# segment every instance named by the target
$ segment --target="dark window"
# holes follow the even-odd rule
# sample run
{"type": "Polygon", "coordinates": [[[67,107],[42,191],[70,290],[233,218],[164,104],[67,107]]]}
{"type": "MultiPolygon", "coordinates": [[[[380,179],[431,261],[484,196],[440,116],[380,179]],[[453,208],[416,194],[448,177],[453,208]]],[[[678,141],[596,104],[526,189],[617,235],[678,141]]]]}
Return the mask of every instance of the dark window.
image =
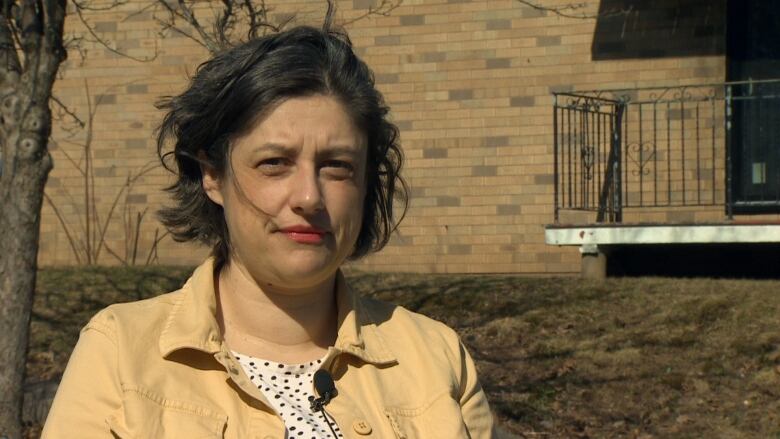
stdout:
{"type": "Polygon", "coordinates": [[[760,82],[780,78],[780,31],[777,24],[780,20],[780,2],[760,0],[729,0],[728,5],[727,41],[728,81],[752,81],[732,87],[730,153],[734,173],[731,186],[735,212],[740,213],[780,212],[780,83],[760,82]]]}

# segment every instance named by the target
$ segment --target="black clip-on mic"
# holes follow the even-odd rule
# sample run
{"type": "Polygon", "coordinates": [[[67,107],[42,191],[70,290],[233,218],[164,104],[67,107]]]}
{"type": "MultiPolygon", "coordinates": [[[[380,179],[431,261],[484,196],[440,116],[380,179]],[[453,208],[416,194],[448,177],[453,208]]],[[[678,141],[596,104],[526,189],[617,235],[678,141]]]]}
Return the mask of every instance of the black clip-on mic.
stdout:
{"type": "Polygon", "coordinates": [[[319,369],[314,373],[313,380],[314,387],[319,397],[309,396],[310,407],[313,412],[321,412],[332,433],[334,438],[339,438],[332,426],[328,416],[323,407],[328,404],[338,393],[335,387],[335,384],[329,372],[323,369],[319,369]]]}

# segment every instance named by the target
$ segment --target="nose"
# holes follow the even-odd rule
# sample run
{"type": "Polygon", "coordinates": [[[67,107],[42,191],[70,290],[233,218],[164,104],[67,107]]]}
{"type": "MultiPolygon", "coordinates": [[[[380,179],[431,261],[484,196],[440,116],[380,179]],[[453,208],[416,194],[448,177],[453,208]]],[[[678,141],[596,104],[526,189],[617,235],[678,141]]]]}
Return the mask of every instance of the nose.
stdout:
{"type": "Polygon", "coordinates": [[[297,170],[295,178],[291,179],[290,184],[290,202],[292,210],[297,214],[307,216],[318,212],[324,209],[322,190],[318,176],[315,168],[302,167],[297,170]]]}

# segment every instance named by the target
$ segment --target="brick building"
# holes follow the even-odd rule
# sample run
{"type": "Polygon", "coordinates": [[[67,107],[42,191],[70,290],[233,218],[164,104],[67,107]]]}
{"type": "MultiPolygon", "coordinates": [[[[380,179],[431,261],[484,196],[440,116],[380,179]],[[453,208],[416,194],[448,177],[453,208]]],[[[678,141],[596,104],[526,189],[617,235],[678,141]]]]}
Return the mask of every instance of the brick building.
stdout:
{"type": "MultiPolygon", "coordinates": [[[[585,90],[625,90],[611,96],[637,101],[664,93],[674,96],[679,86],[771,77],[771,68],[758,69],[731,56],[727,27],[738,26],[725,0],[657,1],[593,0],[571,9],[568,0],[538,0],[548,11],[517,0],[405,0],[388,15],[364,17],[346,26],[354,44],[371,68],[399,126],[406,158],[405,175],[412,189],[411,205],[399,233],[384,251],[359,263],[365,269],[430,272],[508,272],[534,274],[574,273],[580,270],[580,251],[545,244],[545,225],[553,223],[594,223],[599,210],[596,194],[587,204],[562,204],[563,186],[584,173],[567,175],[556,158],[565,141],[584,138],[562,123],[568,100],[585,90]]],[[[162,115],[152,105],[159,96],[181,92],[188,76],[206,56],[206,51],[192,40],[169,30],[162,39],[153,13],[139,0],[107,12],[92,12],[83,16],[109,46],[140,60],[118,56],[88,35],[82,46],[83,56],[73,49],[55,88],[57,99],[87,122],[89,93],[94,109],[90,165],[94,171],[94,212],[90,235],[100,234],[114,202],[118,200],[108,225],[98,262],[108,264],[135,258],[137,264],[146,262],[153,240],[163,233],[152,212],[167,199],[160,189],[171,180],[161,167],[150,168],[125,191],[128,176],[136,175],[156,157],[154,130],[162,115]],[[140,227],[136,244],[134,230],[140,227]]],[[[700,193],[712,203],[692,203],[664,202],[622,210],[626,222],[684,223],[750,221],[778,222],[778,199],[758,211],[739,210],[724,215],[726,139],[722,88],[705,91],[707,109],[662,107],[661,123],[674,127],[667,139],[689,136],[677,125],[702,121],[701,129],[707,128],[707,148],[687,170],[672,171],[693,158],[674,159],[661,182],[670,188],[686,181],[685,175],[695,171],[700,193]],[[703,180],[713,184],[701,190],[703,180]]],[[[74,129],[72,118],[63,113],[51,143],[55,164],[46,191],[52,202],[44,205],[39,262],[43,265],[75,263],[73,243],[85,241],[85,186],[83,150],[88,129],[74,129]]],[[[318,23],[324,14],[324,1],[276,1],[271,16],[279,20],[295,13],[295,24],[318,23]]],[[[163,238],[152,258],[163,264],[196,264],[207,251],[163,238]]],[[[357,19],[378,2],[374,0],[338,1],[340,18],[357,19]]],[[[766,182],[780,186],[780,160],[775,156],[762,170],[766,182]]],[[[82,35],[85,26],[71,13],[66,31],[82,35]]],[[[645,181],[636,189],[617,188],[632,196],[650,194],[645,181]]],[[[573,156],[580,164],[592,162],[592,152],[573,156]]],[[[638,129],[627,115],[625,137],[638,129]]],[[[93,255],[100,237],[90,240],[93,255]]],[[[669,148],[664,159],[675,157],[669,148]]]]}

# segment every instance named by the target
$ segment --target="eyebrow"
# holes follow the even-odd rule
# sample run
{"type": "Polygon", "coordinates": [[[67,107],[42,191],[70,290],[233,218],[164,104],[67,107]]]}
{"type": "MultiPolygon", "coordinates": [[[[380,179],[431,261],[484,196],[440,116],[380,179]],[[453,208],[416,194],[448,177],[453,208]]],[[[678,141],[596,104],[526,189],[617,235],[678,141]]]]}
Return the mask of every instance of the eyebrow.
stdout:
{"type": "MultiPolygon", "coordinates": [[[[361,151],[359,147],[344,145],[336,145],[327,147],[328,148],[320,153],[325,154],[330,156],[342,154],[351,155],[359,155],[361,151]]],[[[275,143],[270,142],[262,145],[256,148],[252,153],[269,152],[288,154],[297,150],[294,148],[275,143]]]]}
{"type": "Polygon", "coordinates": [[[277,152],[282,153],[286,153],[293,149],[280,144],[272,143],[266,143],[254,149],[253,153],[269,151],[277,152]]]}

